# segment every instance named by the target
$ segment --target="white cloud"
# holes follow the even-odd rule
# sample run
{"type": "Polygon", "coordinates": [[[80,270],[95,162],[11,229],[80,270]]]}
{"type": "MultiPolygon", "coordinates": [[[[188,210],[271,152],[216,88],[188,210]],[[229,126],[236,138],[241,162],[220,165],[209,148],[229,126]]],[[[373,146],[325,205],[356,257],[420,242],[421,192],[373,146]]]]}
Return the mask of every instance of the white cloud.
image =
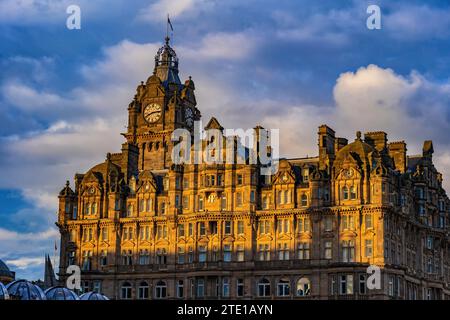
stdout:
{"type": "Polygon", "coordinates": [[[450,34],[450,11],[447,9],[442,9],[425,5],[412,5],[408,3],[397,7],[391,14],[386,14],[384,21],[385,27],[393,38],[403,41],[413,41],[435,39],[446,39],[450,34]]]}
{"type": "Polygon", "coordinates": [[[34,112],[41,109],[61,108],[65,104],[62,98],[55,94],[46,92],[40,92],[22,83],[11,82],[2,85],[1,89],[1,93],[6,100],[8,102],[12,105],[23,111],[30,112],[34,112]]]}
{"type": "Polygon", "coordinates": [[[20,233],[2,228],[0,228],[0,241],[10,242],[13,241],[34,241],[50,239],[59,237],[59,234],[57,230],[53,228],[42,232],[34,233],[20,233]]]}
{"type": "Polygon", "coordinates": [[[33,266],[38,266],[44,264],[44,260],[43,257],[34,257],[36,258],[28,257],[23,257],[25,258],[20,258],[6,261],[7,265],[18,268],[19,269],[24,269],[29,268],[33,266]]]}
{"type": "Polygon", "coordinates": [[[183,59],[195,60],[204,62],[205,59],[218,60],[231,60],[250,59],[254,50],[257,48],[259,40],[257,36],[248,32],[230,33],[221,32],[219,33],[211,33],[203,37],[199,46],[191,47],[187,47],[183,46],[179,48],[179,51],[182,55],[183,59]]]}

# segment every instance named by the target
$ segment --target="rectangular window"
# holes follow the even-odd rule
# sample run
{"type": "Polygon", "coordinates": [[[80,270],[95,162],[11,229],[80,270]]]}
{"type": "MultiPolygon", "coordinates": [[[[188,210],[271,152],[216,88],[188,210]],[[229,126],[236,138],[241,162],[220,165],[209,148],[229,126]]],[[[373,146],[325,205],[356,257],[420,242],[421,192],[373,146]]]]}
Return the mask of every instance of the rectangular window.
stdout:
{"type": "Polygon", "coordinates": [[[205,222],[200,222],[199,225],[199,235],[201,236],[205,236],[206,234],[205,222]]]}
{"type": "Polygon", "coordinates": [[[224,244],[223,255],[223,261],[226,262],[231,262],[232,256],[231,245],[227,244],[225,246],[224,244]]]}
{"type": "Polygon", "coordinates": [[[199,255],[198,259],[200,260],[197,260],[201,263],[202,263],[206,262],[207,258],[207,251],[206,246],[199,246],[198,249],[199,255]]]}
{"type": "Polygon", "coordinates": [[[307,242],[299,242],[297,246],[297,258],[301,260],[306,260],[310,259],[310,244],[307,242]]]}
{"type": "Polygon", "coordinates": [[[229,297],[230,293],[230,287],[229,278],[223,278],[222,281],[222,296],[225,297],[229,297]]]}
{"type": "Polygon", "coordinates": [[[197,279],[197,297],[201,298],[204,297],[205,292],[204,283],[204,279],[197,279]]]}
{"type": "Polygon", "coordinates": [[[345,262],[354,262],[355,250],[355,242],[352,240],[347,240],[349,241],[344,240],[342,243],[342,261],[345,262]]]}
{"type": "Polygon", "coordinates": [[[372,219],[372,215],[370,214],[366,214],[365,217],[365,225],[366,229],[370,229],[373,228],[372,219]]]}
{"type": "Polygon", "coordinates": [[[209,225],[210,234],[214,235],[218,233],[217,221],[211,221],[210,220],[209,225]]]}
{"type": "Polygon", "coordinates": [[[178,247],[178,263],[180,264],[184,264],[185,262],[185,252],[183,247],[178,247]]]}
{"type": "Polygon", "coordinates": [[[102,250],[100,256],[100,265],[102,266],[106,266],[107,264],[107,252],[106,250],[102,250]]]}
{"type": "Polygon", "coordinates": [[[373,248],[372,241],[373,240],[367,239],[365,241],[365,256],[368,257],[372,257],[373,252],[373,248]]]}
{"type": "Polygon", "coordinates": [[[244,295],[244,280],[242,279],[237,279],[237,285],[236,289],[237,291],[236,293],[237,297],[243,297],[244,295]]]}
{"type": "Polygon", "coordinates": [[[250,202],[254,203],[255,201],[255,192],[253,189],[250,193],[250,202]]]}
{"type": "Polygon", "coordinates": [[[362,294],[366,294],[366,276],[367,275],[361,274],[359,276],[359,293],[362,294]]]}
{"type": "Polygon", "coordinates": [[[242,174],[238,174],[237,177],[237,185],[242,185],[243,183],[243,178],[242,174]]]}
{"type": "Polygon", "coordinates": [[[103,241],[107,241],[108,239],[108,229],[107,227],[103,227],[102,230],[102,239],[103,241]]]}
{"type": "Polygon", "coordinates": [[[188,234],[189,236],[193,236],[193,225],[194,224],[190,223],[188,225],[188,234]]]}
{"type": "Polygon", "coordinates": [[[224,224],[224,234],[226,235],[230,235],[232,232],[232,222],[230,221],[225,221],[224,224]]]}
{"type": "Polygon", "coordinates": [[[184,237],[185,235],[185,233],[184,224],[179,224],[178,227],[178,237],[184,237]]]}
{"type": "Polygon", "coordinates": [[[237,231],[238,235],[243,235],[244,233],[244,221],[238,221],[237,224],[237,231]]]}
{"type": "Polygon", "coordinates": [[[178,280],[177,283],[177,298],[183,298],[184,296],[184,284],[183,280],[178,280]]]}
{"type": "Polygon", "coordinates": [[[305,232],[309,232],[311,231],[311,227],[310,220],[309,218],[305,218],[304,221],[304,230],[305,232]]]}
{"type": "Polygon", "coordinates": [[[183,208],[184,210],[188,210],[189,208],[189,196],[183,196],[183,208]]]}
{"type": "Polygon", "coordinates": [[[244,245],[237,245],[237,261],[239,262],[243,262],[245,258],[245,252],[244,245]]]}
{"type": "Polygon", "coordinates": [[[258,247],[258,253],[259,261],[270,261],[270,248],[269,244],[260,244],[258,247]]]}
{"type": "Polygon", "coordinates": [[[278,260],[289,260],[289,248],[287,243],[279,243],[278,246],[278,260]]]}
{"type": "Polygon", "coordinates": [[[349,294],[353,294],[353,275],[341,275],[340,278],[340,294],[343,295],[349,294]]]}
{"type": "Polygon", "coordinates": [[[240,192],[236,193],[236,205],[237,207],[241,207],[242,205],[242,194],[243,193],[240,192]]]}

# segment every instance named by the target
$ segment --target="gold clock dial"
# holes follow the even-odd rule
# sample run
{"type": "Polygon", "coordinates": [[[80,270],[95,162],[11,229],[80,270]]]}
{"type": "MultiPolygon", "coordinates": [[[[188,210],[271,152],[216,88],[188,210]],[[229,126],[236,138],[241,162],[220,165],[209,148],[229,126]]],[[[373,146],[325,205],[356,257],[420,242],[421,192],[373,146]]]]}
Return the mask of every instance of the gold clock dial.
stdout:
{"type": "Polygon", "coordinates": [[[149,123],[153,123],[159,120],[161,116],[161,111],[162,109],[160,105],[156,103],[151,103],[147,105],[144,110],[144,119],[149,123]]]}

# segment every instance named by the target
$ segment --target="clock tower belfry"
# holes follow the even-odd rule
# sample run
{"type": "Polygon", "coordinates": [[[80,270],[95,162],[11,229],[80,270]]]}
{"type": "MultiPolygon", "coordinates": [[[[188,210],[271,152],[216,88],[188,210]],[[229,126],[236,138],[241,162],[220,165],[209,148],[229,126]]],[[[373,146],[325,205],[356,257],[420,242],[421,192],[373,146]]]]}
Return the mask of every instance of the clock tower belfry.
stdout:
{"type": "Polygon", "coordinates": [[[138,86],[135,97],[128,107],[129,116],[127,133],[124,134],[128,143],[136,145],[139,149],[138,170],[155,170],[168,169],[172,163],[171,156],[173,145],[171,141],[171,133],[178,128],[184,128],[190,130],[193,134],[194,121],[199,120],[201,116],[200,111],[196,108],[195,89],[194,83],[190,77],[184,84],[180,81],[178,68],[179,62],[177,55],[170,45],[170,38],[166,36],[164,45],[157,51],[153,73],[144,84],[143,80],[138,86]]]}

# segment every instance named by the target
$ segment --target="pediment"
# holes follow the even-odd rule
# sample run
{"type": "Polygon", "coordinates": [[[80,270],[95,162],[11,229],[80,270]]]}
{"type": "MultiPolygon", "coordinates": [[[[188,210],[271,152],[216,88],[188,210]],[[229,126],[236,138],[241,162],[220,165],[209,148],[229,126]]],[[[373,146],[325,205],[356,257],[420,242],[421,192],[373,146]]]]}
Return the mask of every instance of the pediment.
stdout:
{"type": "Polygon", "coordinates": [[[296,181],[295,176],[292,170],[282,170],[284,171],[279,171],[274,180],[273,184],[295,184],[296,181]]]}
{"type": "Polygon", "coordinates": [[[298,237],[298,239],[303,240],[308,240],[312,239],[312,234],[310,233],[300,233],[298,237]]]}
{"type": "Polygon", "coordinates": [[[205,126],[205,130],[213,129],[217,129],[218,130],[223,131],[224,128],[223,128],[215,117],[212,117],[209,121],[207,125],[205,126]]]}
{"type": "Polygon", "coordinates": [[[348,239],[349,238],[353,238],[357,236],[357,233],[354,231],[348,230],[344,230],[346,231],[341,232],[341,236],[342,240],[344,238],[348,239]]]}
{"type": "Polygon", "coordinates": [[[270,235],[261,235],[256,239],[259,241],[272,241],[273,239],[274,238],[270,235]]]}
{"type": "Polygon", "coordinates": [[[229,235],[230,236],[226,236],[221,239],[224,241],[234,241],[235,239],[233,236],[229,235]]]}
{"type": "Polygon", "coordinates": [[[108,241],[100,241],[99,246],[100,247],[110,247],[110,245],[108,241]]]}
{"type": "Polygon", "coordinates": [[[155,244],[157,246],[165,246],[170,244],[170,242],[166,239],[160,239],[156,241],[155,244]]]}
{"type": "Polygon", "coordinates": [[[283,241],[291,240],[292,238],[292,236],[288,234],[282,234],[278,236],[278,240],[285,240],[283,241]]]}
{"type": "Polygon", "coordinates": [[[135,246],[136,242],[132,240],[126,240],[122,242],[122,246],[125,247],[131,247],[135,246]]]}

